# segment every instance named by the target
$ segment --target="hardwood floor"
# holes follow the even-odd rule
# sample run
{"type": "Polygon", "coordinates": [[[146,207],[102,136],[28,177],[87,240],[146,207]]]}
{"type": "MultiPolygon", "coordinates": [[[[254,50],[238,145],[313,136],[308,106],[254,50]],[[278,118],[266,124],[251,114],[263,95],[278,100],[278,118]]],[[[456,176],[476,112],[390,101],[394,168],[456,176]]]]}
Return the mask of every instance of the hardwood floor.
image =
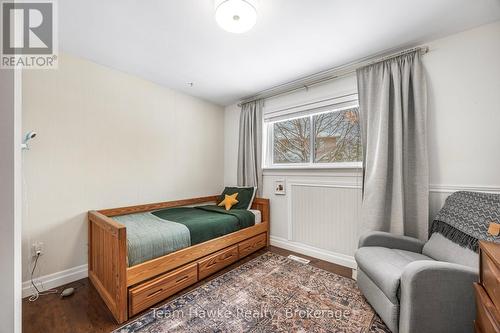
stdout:
{"type": "MultiPolygon", "coordinates": [[[[67,298],[62,299],[56,294],[41,296],[36,302],[31,302],[26,298],[22,301],[23,332],[30,333],[69,333],[92,332],[98,333],[103,332],[107,333],[121,326],[116,324],[111,314],[95,289],[86,278],[58,288],[61,292],[65,287],[72,287],[76,288],[75,294],[67,298]]],[[[285,256],[292,254],[311,260],[311,265],[350,278],[352,274],[352,270],[348,268],[272,246],[267,249],[263,249],[231,265],[217,273],[174,295],[162,303],[165,303],[219,276],[268,251],[285,256]]]]}

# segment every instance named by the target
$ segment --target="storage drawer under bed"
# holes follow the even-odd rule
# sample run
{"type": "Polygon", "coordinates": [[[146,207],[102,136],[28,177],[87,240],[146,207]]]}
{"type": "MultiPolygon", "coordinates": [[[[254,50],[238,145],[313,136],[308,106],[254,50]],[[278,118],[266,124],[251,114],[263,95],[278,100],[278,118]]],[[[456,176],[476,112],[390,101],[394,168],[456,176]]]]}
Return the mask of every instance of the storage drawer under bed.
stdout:
{"type": "Polygon", "coordinates": [[[198,262],[198,274],[200,280],[210,275],[231,264],[237,261],[239,257],[238,254],[238,247],[239,246],[235,245],[217,252],[199,261],[198,262]]]}
{"type": "Polygon", "coordinates": [[[133,316],[176,293],[226,267],[244,257],[266,246],[267,242],[267,233],[263,233],[212,254],[199,260],[162,275],[133,287],[128,289],[129,316],[133,316]]]}
{"type": "Polygon", "coordinates": [[[261,248],[266,246],[267,242],[267,237],[266,233],[262,233],[249,239],[239,243],[238,245],[239,251],[239,257],[242,258],[260,249],[261,248]]]}
{"type": "Polygon", "coordinates": [[[135,287],[129,289],[129,316],[132,316],[144,310],[174,294],[191,285],[198,281],[198,271],[196,263],[192,263],[168,273],[162,275],[152,280],[143,283],[135,287]]]}

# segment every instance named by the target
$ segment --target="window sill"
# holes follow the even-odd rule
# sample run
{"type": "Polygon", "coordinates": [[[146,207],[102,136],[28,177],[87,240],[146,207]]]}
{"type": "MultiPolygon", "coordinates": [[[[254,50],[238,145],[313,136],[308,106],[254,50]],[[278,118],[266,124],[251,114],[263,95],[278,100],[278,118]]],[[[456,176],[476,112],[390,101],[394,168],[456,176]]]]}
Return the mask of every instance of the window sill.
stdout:
{"type": "Polygon", "coordinates": [[[336,164],[316,165],[279,165],[267,166],[263,167],[263,171],[270,170],[309,170],[307,171],[316,170],[328,170],[349,169],[362,170],[362,163],[334,163],[336,164]]]}

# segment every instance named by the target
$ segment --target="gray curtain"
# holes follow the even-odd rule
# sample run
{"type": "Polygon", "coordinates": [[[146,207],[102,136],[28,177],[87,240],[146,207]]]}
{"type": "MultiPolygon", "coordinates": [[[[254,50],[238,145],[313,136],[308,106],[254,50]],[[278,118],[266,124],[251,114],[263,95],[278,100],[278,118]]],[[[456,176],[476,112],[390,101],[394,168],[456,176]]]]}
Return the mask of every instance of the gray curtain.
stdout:
{"type": "Polygon", "coordinates": [[[262,194],[262,168],[261,164],[262,154],[262,124],[263,120],[262,115],[263,100],[253,101],[242,105],[241,110],[239,132],[238,166],[237,175],[238,186],[253,186],[257,187],[257,194],[262,194]]]}
{"type": "Polygon", "coordinates": [[[364,161],[362,217],[365,229],[383,231],[426,239],[428,230],[428,167],[427,144],[427,100],[425,75],[421,62],[421,54],[418,51],[362,68],[357,71],[360,114],[364,161]]]}

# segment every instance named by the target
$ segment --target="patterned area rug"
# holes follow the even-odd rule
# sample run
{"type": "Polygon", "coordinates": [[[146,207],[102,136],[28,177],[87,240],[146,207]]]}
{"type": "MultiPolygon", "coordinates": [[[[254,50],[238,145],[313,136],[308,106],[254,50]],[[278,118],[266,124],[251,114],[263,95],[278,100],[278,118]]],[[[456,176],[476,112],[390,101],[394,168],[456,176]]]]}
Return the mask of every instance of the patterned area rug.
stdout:
{"type": "Polygon", "coordinates": [[[115,331],[121,333],[212,332],[355,332],[383,333],[390,332],[374,312],[361,294],[353,280],[268,252],[253,260],[164,305],[151,310],[139,318],[115,331]]]}

